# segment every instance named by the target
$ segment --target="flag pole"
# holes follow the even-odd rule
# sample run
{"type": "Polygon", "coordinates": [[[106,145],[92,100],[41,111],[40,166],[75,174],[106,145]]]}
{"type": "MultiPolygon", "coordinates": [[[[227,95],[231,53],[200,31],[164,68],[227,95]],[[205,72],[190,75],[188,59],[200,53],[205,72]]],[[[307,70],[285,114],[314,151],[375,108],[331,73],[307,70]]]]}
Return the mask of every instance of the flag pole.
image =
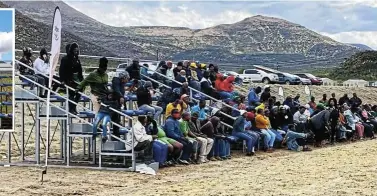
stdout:
{"type": "Polygon", "coordinates": [[[46,115],[47,119],[46,144],[46,154],[45,167],[49,166],[48,165],[49,146],[50,127],[50,99],[51,93],[52,81],[55,71],[55,69],[57,65],[59,60],[61,41],[61,25],[62,27],[60,8],[57,6],[55,9],[54,13],[52,29],[51,45],[51,49],[49,77],[49,82],[48,86],[49,88],[47,96],[47,108],[46,115]]]}

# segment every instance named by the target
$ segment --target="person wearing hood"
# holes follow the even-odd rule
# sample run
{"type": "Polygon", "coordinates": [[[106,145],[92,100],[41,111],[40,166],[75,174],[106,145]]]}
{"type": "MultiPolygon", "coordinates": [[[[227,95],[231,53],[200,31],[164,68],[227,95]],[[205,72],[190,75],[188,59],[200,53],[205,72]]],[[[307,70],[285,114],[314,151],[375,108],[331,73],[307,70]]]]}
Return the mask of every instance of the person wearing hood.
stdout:
{"type": "Polygon", "coordinates": [[[327,137],[329,120],[330,120],[330,111],[328,110],[323,110],[313,116],[309,119],[309,125],[311,128],[311,129],[315,135],[315,141],[316,141],[315,145],[318,147],[322,147],[322,143],[327,137]]]}
{"type": "Polygon", "coordinates": [[[277,119],[280,126],[283,131],[287,132],[289,123],[290,124],[293,124],[293,116],[290,110],[289,106],[284,105],[279,107],[278,115],[277,119]]]}
{"type": "Polygon", "coordinates": [[[251,106],[256,106],[260,105],[259,93],[260,94],[262,90],[263,89],[259,86],[255,88],[250,88],[248,95],[248,105],[251,106]]]}
{"type": "Polygon", "coordinates": [[[161,107],[154,105],[152,105],[152,99],[154,92],[155,94],[152,83],[153,82],[147,81],[144,84],[144,86],[138,89],[136,93],[137,99],[137,103],[139,110],[142,110],[152,114],[153,115],[155,120],[158,121],[160,117],[163,110],[161,107]]]}
{"type": "MultiPolygon", "coordinates": [[[[76,42],[71,44],[66,46],[66,47],[70,46],[69,47],[67,55],[62,58],[60,64],[59,71],[60,81],[61,81],[63,85],[65,84],[75,89],[80,82],[83,81],[83,71],[79,57],[79,46],[76,42]]],[[[68,95],[70,100],[75,102],[76,103],[80,100],[81,96],[80,94],[72,90],[68,90],[68,95]]],[[[69,112],[75,114],[77,114],[76,106],[77,105],[70,102],[69,103],[69,112]]]]}
{"type": "Polygon", "coordinates": [[[349,99],[347,94],[344,94],[343,97],[340,98],[338,102],[339,105],[342,106],[345,104],[349,105],[349,103],[350,99],[349,99]]]}
{"type": "Polygon", "coordinates": [[[293,100],[291,96],[288,96],[283,103],[283,105],[287,105],[292,111],[293,112],[295,113],[296,112],[295,109],[295,105],[293,100]]]}
{"type": "Polygon", "coordinates": [[[141,79],[140,72],[140,67],[139,60],[137,59],[133,59],[132,64],[127,67],[126,70],[129,74],[131,80],[135,80],[139,81],[141,79]]]}
{"type": "Polygon", "coordinates": [[[182,69],[177,75],[176,78],[175,76],[175,81],[173,81],[172,80],[172,84],[171,86],[173,90],[173,92],[179,96],[181,95],[181,89],[184,83],[185,84],[187,84],[186,73],[186,71],[182,69]],[[181,84],[180,84],[176,82],[174,82],[177,81],[181,83],[183,84],[181,84]]]}
{"type": "Polygon", "coordinates": [[[214,129],[213,125],[210,121],[205,124],[202,127],[198,117],[198,113],[194,112],[190,119],[190,114],[186,112],[183,115],[184,120],[181,124],[181,129],[188,129],[189,134],[191,137],[196,139],[199,143],[200,149],[198,162],[200,163],[204,163],[208,161],[207,157],[211,151],[214,143],[213,135],[214,133],[214,129]]]}
{"type": "Polygon", "coordinates": [[[269,101],[267,100],[271,97],[270,90],[271,90],[269,85],[266,85],[264,88],[264,90],[260,97],[260,102],[262,102],[269,101]]]}
{"type": "Polygon", "coordinates": [[[240,113],[241,114],[235,121],[233,125],[233,128],[232,135],[242,140],[245,140],[247,145],[247,156],[252,156],[256,153],[253,153],[253,147],[254,147],[256,142],[253,137],[250,136],[245,129],[245,123],[247,115],[247,113],[245,110],[241,110],[240,113]]]}
{"type": "Polygon", "coordinates": [[[177,141],[183,145],[183,150],[182,155],[177,161],[182,164],[189,164],[190,156],[193,152],[193,146],[187,138],[185,137],[180,128],[180,124],[179,120],[181,117],[181,113],[176,109],[171,110],[171,114],[167,119],[164,126],[164,129],[168,137],[173,139],[177,141]]]}
{"type": "Polygon", "coordinates": [[[102,97],[107,96],[108,92],[108,74],[106,73],[108,64],[108,61],[106,57],[102,57],[99,61],[99,68],[93,72],[88,75],[77,87],[77,91],[83,91],[85,87],[89,85],[91,90],[91,93],[90,98],[92,102],[93,106],[93,110],[95,114],[97,113],[101,105],[98,102],[102,97]]]}

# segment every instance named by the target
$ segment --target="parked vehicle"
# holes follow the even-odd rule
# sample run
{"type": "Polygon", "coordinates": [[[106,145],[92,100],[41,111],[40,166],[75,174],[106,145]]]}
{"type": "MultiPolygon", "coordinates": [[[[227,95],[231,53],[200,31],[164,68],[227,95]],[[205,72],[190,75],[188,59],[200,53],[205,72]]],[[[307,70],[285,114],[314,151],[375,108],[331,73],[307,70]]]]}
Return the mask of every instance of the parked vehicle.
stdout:
{"type": "Polygon", "coordinates": [[[294,76],[298,77],[299,77],[299,78],[301,82],[300,84],[305,85],[311,85],[312,84],[310,79],[304,78],[302,78],[296,75],[294,76]]]}
{"type": "Polygon", "coordinates": [[[253,82],[262,82],[267,84],[272,83],[277,83],[279,80],[278,76],[276,74],[272,73],[266,73],[265,71],[254,69],[247,69],[243,71],[243,74],[239,74],[239,77],[243,79],[244,80],[250,80],[253,82]]]}
{"type": "Polygon", "coordinates": [[[251,80],[246,78],[244,79],[239,76],[241,75],[236,72],[232,71],[224,71],[223,74],[224,76],[228,76],[230,75],[235,76],[235,82],[240,85],[242,85],[244,83],[250,83],[251,81],[251,80]]]}
{"type": "Polygon", "coordinates": [[[288,73],[276,73],[279,78],[278,84],[279,82],[279,84],[296,85],[301,83],[301,81],[299,77],[288,73]]]}
{"type": "Polygon", "coordinates": [[[302,78],[305,78],[310,80],[312,85],[322,85],[323,83],[322,79],[315,76],[311,74],[307,73],[297,73],[299,74],[294,74],[302,78]]]}

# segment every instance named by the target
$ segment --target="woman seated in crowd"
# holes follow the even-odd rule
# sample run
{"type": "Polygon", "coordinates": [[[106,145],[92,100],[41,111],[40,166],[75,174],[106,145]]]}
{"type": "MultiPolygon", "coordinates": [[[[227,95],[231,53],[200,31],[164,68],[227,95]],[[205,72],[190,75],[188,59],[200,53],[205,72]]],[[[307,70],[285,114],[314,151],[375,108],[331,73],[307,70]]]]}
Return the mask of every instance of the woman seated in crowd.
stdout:
{"type": "Polygon", "coordinates": [[[262,109],[258,109],[257,112],[257,114],[255,118],[256,128],[258,128],[260,130],[264,137],[264,143],[266,152],[273,152],[274,150],[274,144],[276,136],[275,133],[274,133],[268,128],[270,124],[269,120],[267,116],[265,116],[265,111],[262,109]]]}
{"type": "Polygon", "coordinates": [[[353,131],[356,131],[359,138],[359,139],[363,139],[364,135],[364,127],[359,121],[360,119],[351,112],[350,107],[346,104],[343,105],[344,111],[344,116],[347,122],[347,126],[353,131]]]}

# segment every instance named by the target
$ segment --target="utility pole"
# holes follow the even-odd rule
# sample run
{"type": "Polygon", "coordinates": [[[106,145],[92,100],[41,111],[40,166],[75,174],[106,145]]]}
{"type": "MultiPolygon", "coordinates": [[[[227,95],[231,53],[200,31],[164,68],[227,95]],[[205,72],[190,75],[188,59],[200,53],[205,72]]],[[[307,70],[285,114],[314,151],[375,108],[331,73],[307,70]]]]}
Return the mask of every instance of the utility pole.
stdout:
{"type": "Polygon", "coordinates": [[[276,65],[276,69],[279,70],[279,66],[277,62],[276,65]]]}
{"type": "Polygon", "coordinates": [[[156,53],[157,61],[159,61],[159,50],[158,48],[156,53]]]}

